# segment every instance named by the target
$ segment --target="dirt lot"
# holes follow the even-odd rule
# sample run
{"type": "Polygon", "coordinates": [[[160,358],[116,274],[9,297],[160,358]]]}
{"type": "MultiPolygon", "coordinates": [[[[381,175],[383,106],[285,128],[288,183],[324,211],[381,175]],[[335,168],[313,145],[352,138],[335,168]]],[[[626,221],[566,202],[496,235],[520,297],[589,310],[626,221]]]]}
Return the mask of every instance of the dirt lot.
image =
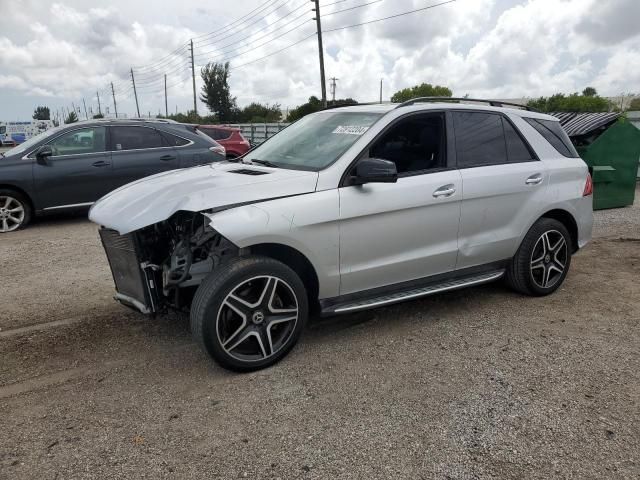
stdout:
{"type": "Polygon", "coordinates": [[[575,257],[568,279],[557,294],[543,299],[521,297],[496,284],[447,294],[356,315],[313,321],[298,347],[277,367],[247,375],[233,375],[215,366],[190,338],[186,317],[146,318],[112,302],[112,282],[95,227],[81,217],[48,219],[0,239],[0,479],[137,478],[312,478],[431,478],[454,479],[497,478],[640,478],[640,207],[596,212],[595,240],[575,257]]]}

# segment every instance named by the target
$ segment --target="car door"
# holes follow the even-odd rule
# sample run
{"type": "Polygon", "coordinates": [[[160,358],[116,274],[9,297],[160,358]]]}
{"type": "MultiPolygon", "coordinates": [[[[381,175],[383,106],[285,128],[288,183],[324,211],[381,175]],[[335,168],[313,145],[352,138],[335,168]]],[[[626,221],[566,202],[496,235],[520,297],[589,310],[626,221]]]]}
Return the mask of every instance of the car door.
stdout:
{"type": "Polygon", "coordinates": [[[456,111],[451,113],[455,130],[456,156],[462,179],[462,202],[457,270],[498,262],[511,258],[515,253],[524,230],[543,203],[548,182],[548,172],[543,162],[538,160],[533,150],[506,115],[500,113],[473,111],[456,111]]]}
{"type": "Polygon", "coordinates": [[[456,263],[461,194],[461,177],[459,171],[451,167],[447,154],[445,119],[443,113],[410,115],[397,121],[385,130],[367,150],[362,158],[380,158],[393,161],[398,169],[397,183],[372,183],[361,185],[346,185],[339,188],[340,204],[340,255],[341,295],[423,278],[453,271],[456,263]]]}
{"type": "Polygon", "coordinates": [[[46,143],[51,146],[53,155],[44,159],[34,159],[33,164],[34,189],[38,199],[38,204],[45,210],[64,208],[89,205],[108,192],[112,167],[109,154],[106,150],[106,126],[93,126],[91,127],[81,127],[65,132],[46,143]]]}
{"type": "Polygon", "coordinates": [[[120,186],[144,177],[165,171],[179,168],[179,156],[175,150],[168,142],[156,129],[149,126],[137,125],[109,126],[110,134],[111,160],[113,164],[114,176],[116,186],[120,186]]]}

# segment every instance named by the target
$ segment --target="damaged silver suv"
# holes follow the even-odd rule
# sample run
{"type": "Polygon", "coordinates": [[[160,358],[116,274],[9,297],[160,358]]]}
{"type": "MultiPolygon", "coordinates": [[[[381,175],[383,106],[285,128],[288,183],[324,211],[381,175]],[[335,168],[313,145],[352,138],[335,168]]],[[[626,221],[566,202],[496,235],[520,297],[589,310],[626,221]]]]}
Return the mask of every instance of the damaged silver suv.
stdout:
{"type": "Polygon", "coordinates": [[[590,240],[592,225],[592,185],[588,170],[555,117],[480,100],[419,98],[399,105],[366,105],[327,110],[304,117],[235,162],[225,162],[162,173],[126,185],[97,201],[89,218],[103,227],[100,232],[115,282],[117,300],[144,313],[163,312],[170,308],[189,309],[193,334],[215,360],[228,369],[244,372],[270,366],[285,356],[297,342],[311,311],[326,315],[353,312],[504,278],[509,286],[526,295],[547,295],[558,289],[567,275],[572,255],[590,240]]]}

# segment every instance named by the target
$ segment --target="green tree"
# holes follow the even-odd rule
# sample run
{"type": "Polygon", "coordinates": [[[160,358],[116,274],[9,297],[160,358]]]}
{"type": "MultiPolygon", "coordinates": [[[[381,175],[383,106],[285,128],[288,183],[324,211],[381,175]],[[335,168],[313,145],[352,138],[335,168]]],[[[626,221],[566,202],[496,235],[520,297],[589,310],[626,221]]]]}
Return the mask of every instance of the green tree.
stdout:
{"type": "Polygon", "coordinates": [[[595,88],[591,87],[587,87],[583,90],[582,94],[583,96],[588,97],[593,97],[597,95],[597,92],[595,88]]]}
{"type": "Polygon", "coordinates": [[[78,117],[76,113],[72,111],[71,111],[65,119],[65,124],[75,123],[78,122],[78,117]]]}
{"type": "Polygon", "coordinates": [[[36,120],[50,120],[50,111],[49,107],[43,106],[38,106],[34,111],[32,118],[36,120]]]}
{"type": "Polygon", "coordinates": [[[394,93],[390,101],[394,103],[399,103],[407,101],[413,98],[422,97],[452,97],[452,91],[448,88],[443,86],[433,85],[426,83],[422,83],[422,84],[400,90],[394,93]]]}
{"type": "Polygon", "coordinates": [[[236,121],[241,122],[277,122],[281,120],[282,114],[279,104],[269,105],[268,104],[264,105],[256,102],[254,102],[239,110],[236,121]]]}
{"type": "Polygon", "coordinates": [[[637,97],[632,100],[631,101],[629,105],[629,110],[634,111],[640,111],[640,97],[637,97]]]}
{"type": "MultiPolygon", "coordinates": [[[[294,109],[290,110],[286,120],[292,122],[304,117],[305,115],[319,111],[323,109],[322,101],[315,96],[311,96],[307,103],[300,105],[294,109]]],[[[358,102],[350,97],[345,99],[337,99],[334,101],[328,101],[328,107],[338,107],[358,104],[358,102]]]]}
{"type": "Polygon", "coordinates": [[[232,121],[233,117],[237,110],[235,97],[231,97],[230,88],[228,83],[229,73],[229,62],[223,63],[211,62],[201,68],[201,76],[204,83],[200,98],[207,106],[210,111],[215,114],[220,121],[232,121]]]}
{"type": "Polygon", "coordinates": [[[608,100],[599,96],[593,88],[587,87],[582,94],[574,93],[567,95],[561,93],[557,93],[549,97],[540,97],[529,101],[526,105],[543,112],[605,112],[611,110],[612,106],[608,100]]]}

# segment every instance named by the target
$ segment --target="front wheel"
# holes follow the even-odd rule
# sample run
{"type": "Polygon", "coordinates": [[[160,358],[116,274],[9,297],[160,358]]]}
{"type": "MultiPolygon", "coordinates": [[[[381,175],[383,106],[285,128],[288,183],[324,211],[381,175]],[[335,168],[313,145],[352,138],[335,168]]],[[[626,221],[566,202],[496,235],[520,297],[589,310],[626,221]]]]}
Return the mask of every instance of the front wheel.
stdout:
{"type": "Polygon", "coordinates": [[[30,221],[32,214],[31,206],[25,197],[19,193],[12,190],[0,189],[0,233],[5,233],[17,230],[26,226],[30,221]]]}
{"type": "Polygon", "coordinates": [[[221,265],[204,280],[195,294],[190,315],[192,332],[208,353],[223,367],[235,371],[247,372],[271,366],[288,354],[297,342],[306,323],[308,315],[308,303],[305,287],[297,274],[284,264],[268,257],[253,256],[238,258],[221,265]]]}
{"type": "Polygon", "coordinates": [[[558,289],[566,277],[571,263],[572,242],[571,237],[566,227],[559,221],[549,218],[541,218],[530,229],[525,236],[507,271],[506,279],[509,286],[515,290],[528,295],[539,296],[548,295],[558,289]]]}

